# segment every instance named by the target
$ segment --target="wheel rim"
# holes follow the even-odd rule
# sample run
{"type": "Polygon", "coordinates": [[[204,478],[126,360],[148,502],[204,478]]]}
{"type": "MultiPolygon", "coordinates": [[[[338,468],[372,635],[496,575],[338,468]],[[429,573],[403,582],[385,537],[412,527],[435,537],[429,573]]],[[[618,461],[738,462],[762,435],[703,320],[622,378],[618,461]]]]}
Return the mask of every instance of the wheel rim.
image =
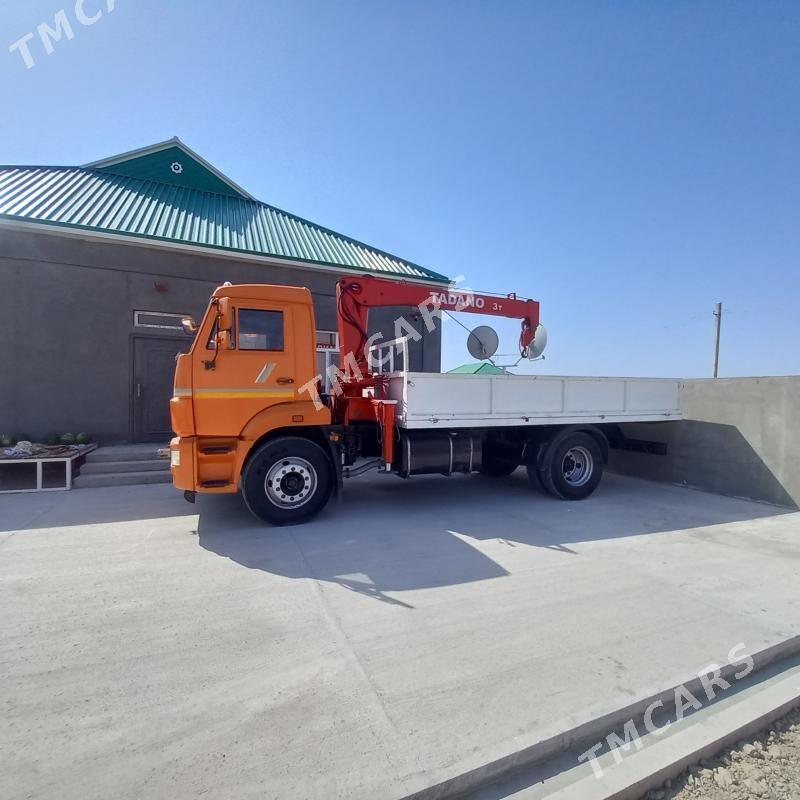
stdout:
{"type": "Polygon", "coordinates": [[[265,478],[264,485],[265,494],[272,503],[281,508],[297,508],[308,502],[313,495],[317,485],[317,472],[310,462],[303,458],[293,456],[278,460],[270,467],[265,478]]]}
{"type": "Polygon", "coordinates": [[[593,458],[591,452],[586,448],[579,445],[568,450],[565,454],[562,463],[562,471],[564,479],[570,486],[579,487],[587,483],[591,478],[593,471],[593,458]]]}

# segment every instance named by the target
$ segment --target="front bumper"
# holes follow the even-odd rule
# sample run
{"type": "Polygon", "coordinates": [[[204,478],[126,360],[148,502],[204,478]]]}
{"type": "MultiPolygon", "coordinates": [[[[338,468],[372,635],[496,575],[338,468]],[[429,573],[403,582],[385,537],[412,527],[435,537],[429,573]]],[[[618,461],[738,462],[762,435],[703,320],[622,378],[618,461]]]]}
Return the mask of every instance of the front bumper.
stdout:
{"type": "Polygon", "coordinates": [[[195,491],[195,477],[194,473],[196,437],[174,437],[170,442],[170,468],[174,486],[179,489],[191,491],[195,491]]]}

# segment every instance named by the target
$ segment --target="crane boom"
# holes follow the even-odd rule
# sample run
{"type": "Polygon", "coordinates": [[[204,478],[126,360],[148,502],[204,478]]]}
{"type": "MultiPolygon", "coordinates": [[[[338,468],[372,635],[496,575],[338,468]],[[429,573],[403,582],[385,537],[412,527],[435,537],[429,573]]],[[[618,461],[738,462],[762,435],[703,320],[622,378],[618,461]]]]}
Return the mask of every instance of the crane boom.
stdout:
{"type": "Polygon", "coordinates": [[[342,278],[337,285],[337,301],[339,342],[343,368],[347,357],[352,353],[362,372],[367,374],[368,354],[364,351],[368,341],[368,317],[370,308],[398,306],[425,307],[430,311],[441,309],[521,319],[520,350],[522,355],[526,355],[539,323],[539,303],[535,300],[519,298],[514,293],[503,296],[464,291],[432,285],[399,281],[370,276],[342,278]]]}

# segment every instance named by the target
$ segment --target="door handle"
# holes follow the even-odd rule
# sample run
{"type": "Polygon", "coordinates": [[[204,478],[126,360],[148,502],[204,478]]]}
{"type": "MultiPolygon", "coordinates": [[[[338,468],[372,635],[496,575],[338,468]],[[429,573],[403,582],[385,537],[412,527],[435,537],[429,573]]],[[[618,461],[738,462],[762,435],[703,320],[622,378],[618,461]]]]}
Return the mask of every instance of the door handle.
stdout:
{"type": "Polygon", "coordinates": [[[137,382],[136,387],[136,396],[137,398],[141,398],[142,392],[142,384],[139,382],[137,382]]]}
{"type": "Polygon", "coordinates": [[[277,378],[277,383],[280,384],[290,384],[294,383],[294,379],[290,377],[281,377],[277,378]]]}

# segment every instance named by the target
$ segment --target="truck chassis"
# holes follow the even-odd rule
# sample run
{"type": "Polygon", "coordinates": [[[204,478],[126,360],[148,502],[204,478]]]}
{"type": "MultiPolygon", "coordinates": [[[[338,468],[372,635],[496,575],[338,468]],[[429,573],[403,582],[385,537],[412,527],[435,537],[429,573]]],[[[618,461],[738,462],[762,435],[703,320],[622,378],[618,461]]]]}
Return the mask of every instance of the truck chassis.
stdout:
{"type": "Polygon", "coordinates": [[[246,505],[255,516],[273,525],[295,524],[307,521],[323,509],[332,496],[341,497],[345,479],[354,478],[371,470],[388,472],[405,479],[422,475],[444,475],[479,473],[492,479],[506,478],[523,465],[531,487],[561,500],[581,500],[591,495],[600,482],[611,448],[638,450],[664,454],[662,444],[627,440],[618,424],[607,423],[509,427],[499,428],[418,429],[399,432],[396,462],[387,466],[381,457],[381,443],[376,427],[368,424],[336,425],[276,432],[252,451],[244,466],[240,488],[246,505]]]}

